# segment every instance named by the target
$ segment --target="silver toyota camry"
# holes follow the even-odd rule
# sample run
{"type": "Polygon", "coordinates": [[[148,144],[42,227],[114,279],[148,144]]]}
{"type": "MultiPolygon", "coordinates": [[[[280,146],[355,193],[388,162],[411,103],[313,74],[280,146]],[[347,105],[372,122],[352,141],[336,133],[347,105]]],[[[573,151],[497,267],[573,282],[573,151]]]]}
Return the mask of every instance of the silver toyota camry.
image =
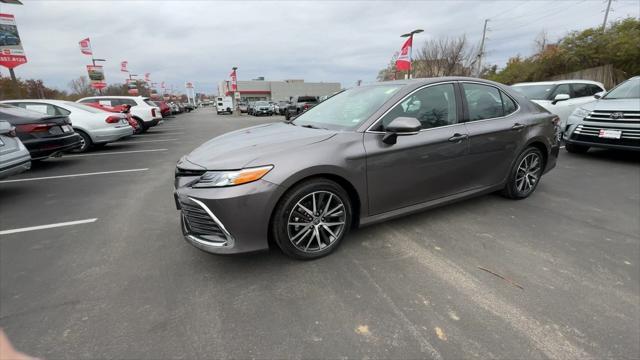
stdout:
{"type": "Polygon", "coordinates": [[[544,174],[555,166],[559,148],[558,117],[529,101],[508,87],[493,82],[470,78],[432,78],[389,82],[356,87],[337,94],[290,121],[256,126],[221,135],[203,144],[178,162],[175,173],[175,200],[180,213],[183,233],[189,243],[207,252],[222,254],[249,252],[267,249],[272,242],[289,256],[301,259],[319,258],[335,250],[352,228],[367,225],[486,193],[500,191],[508,198],[524,199],[533,193],[544,174]]]}

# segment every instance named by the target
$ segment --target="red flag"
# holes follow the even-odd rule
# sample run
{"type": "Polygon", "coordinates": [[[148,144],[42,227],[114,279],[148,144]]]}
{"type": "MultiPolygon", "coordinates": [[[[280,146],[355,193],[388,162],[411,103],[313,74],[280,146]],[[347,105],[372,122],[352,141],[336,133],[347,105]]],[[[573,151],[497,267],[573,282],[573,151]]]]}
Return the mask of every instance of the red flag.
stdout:
{"type": "Polygon", "coordinates": [[[236,92],[237,90],[237,77],[236,70],[233,70],[230,75],[231,77],[231,85],[232,89],[231,90],[232,92],[236,92]]]}
{"type": "Polygon", "coordinates": [[[82,54],[89,55],[93,55],[89,38],[85,38],[85,39],[79,41],[79,43],[80,49],[82,54]]]}
{"type": "Polygon", "coordinates": [[[128,61],[122,61],[121,64],[121,71],[124,72],[128,72],[127,65],[128,65],[128,61]]]}
{"type": "Polygon", "coordinates": [[[396,61],[396,69],[400,71],[406,71],[410,70],[411,66],[411,61],[410,56],[412,44],[412,37],[409,37],[405,42],[402,47],[399,55],[396,61]]]}

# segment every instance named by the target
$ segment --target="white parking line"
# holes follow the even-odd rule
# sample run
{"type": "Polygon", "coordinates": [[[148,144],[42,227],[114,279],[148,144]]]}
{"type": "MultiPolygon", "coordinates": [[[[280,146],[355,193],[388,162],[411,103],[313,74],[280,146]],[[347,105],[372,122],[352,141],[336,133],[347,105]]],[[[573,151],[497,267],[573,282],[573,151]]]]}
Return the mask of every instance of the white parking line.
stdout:
{"type": "Polygon", "coordinates": [[[179,140],[176,138],[172,138],[168,139],[164,139],[148,140],[136,141],[138,140],[123,141],[117,142],[121,144],[126,143],[126,144],[133,143],[143,143],[162,142],[179,140]]]}
{"type": "Polygon", "coordinates": [[[185,133],[183,132],[165,132],[167,133],[159,132],[147,132],[149,133],[134,135],[131,136],[134,137],[145,137],[153,135],[169,136],[176,135],[180,135],[185,133]]]}
{"type": "Polygon", "coordinates": [[[89,153],[85,154],[69,155],[64,155],[64,158],[75,157],[97,156],[106,155],[114,155],[125,154],[136,153],[153,152],[166,151],[169,149],[151,149],[147,150],[139,150],[125,151],[101,152],[89,153]]]}
{"type": "Polygon", "coordinates": [[[58,223],[21,228],[16,229],[4,230],[0,230],[0,235],[4,235],[23,232],[38,230],[75,225],[90,223],[96,222],[97,218],[88,219],[66,222],[58,223]]]}
{"type": "Polygon", "coordinates": [[[73,174],[53,176],[45,177],[31,178],[27,178],[11,180],[6,180],[0,181],[0,183],[6,183],[21,182],[42,180],[57,179],[62,178],[77,177],[97,175],[112,174],[118,173],[137,172],[150,170],[147,168],[140,168],[138,169],[134,169],[120,170],[97,172],[89,173],[73,174]]]}

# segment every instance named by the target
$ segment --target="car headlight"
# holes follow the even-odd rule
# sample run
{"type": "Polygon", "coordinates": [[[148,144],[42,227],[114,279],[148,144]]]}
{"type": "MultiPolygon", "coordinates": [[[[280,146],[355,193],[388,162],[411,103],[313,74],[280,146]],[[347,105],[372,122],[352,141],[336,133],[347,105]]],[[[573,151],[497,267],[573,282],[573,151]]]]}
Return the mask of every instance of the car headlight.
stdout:
{"type": "Polygon", "coordinates": [[[270,171],[274,167],[271,165],[266,166],[241,169],[242,170],[224,171],[208,171],[201,176],[192,186],[196,188],[223,187],[239,185],[255,181],[260,179],[270,171]]]}
{"type": "Polygon", "coordinates": [[[578,107],[573,111],[572,116],[577,116],[575,117],[583,118],[589,115],[590,111],[587,110],[583,108],[578,107]]]}

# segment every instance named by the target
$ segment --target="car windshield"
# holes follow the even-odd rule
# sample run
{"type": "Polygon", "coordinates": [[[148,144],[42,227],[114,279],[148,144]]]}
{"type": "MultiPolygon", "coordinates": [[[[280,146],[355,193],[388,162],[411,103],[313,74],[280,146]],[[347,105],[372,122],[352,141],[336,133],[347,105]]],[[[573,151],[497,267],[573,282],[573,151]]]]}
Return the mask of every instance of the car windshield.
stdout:
{"type": "Polygon", "coordinates": [[[511,87],[520,93],[530,100],[547,100],[549,95],[555,86],[551,84],[546,84],[544,85],[516,85],[511,87]]]}
{"type": "Polygon", "coordinates": [[[299,126],[307,126],[339,130],[350,130],[357,127],[378,109],[402,87],[402,85],[374,85],[376,86],[356,87],[339,93],[307,111],[295,119],[293,123],[299,126]]]}
{"type": "Polygon", "coordinates": [[[74,108],[93,113],[101,113],[106,111],[90,106],[78,103],[70,102],[64,102],[65,105],[74,108]]]}
{"type": "Polygon", "coordinates": [[[268,106],[269,104],[268,102],[264,101],[258,101],[254,104],[257,106],[268,106]]]}
{"type": "Polygon", "coordinates": [[[602,99],[633,99],[640,98],[640,77],[635,77],[624,82],[620,84],[605,95],[602,99]]]}

